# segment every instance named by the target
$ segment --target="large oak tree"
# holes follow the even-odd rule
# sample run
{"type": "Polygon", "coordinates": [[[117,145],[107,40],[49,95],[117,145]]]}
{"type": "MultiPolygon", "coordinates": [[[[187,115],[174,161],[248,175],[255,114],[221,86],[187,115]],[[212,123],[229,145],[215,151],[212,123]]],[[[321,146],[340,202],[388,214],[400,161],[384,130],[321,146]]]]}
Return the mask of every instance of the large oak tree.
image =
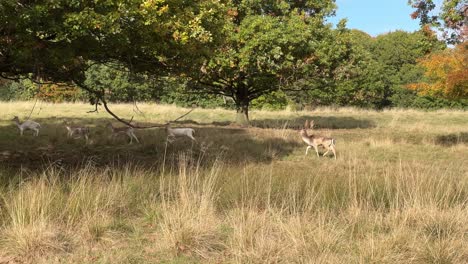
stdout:
{"type": "Polygon", "coordinates": [[[322,64],[324,57],[328,57],[329,45],[334,41],[330,37],[331,25],[326,25],[325,21],[326,17],[332,15],[335,9],[334,1],[328,0],[300,1],[287,1],[233,0],[228,5],[228,14],[230,18],[224,28],[226,35],[224,41],[205,62],[199,71],[199,75],[195,77],[196,82],[192,84],[192,88],[202,92],[214,93],[234,98],[237,110],[237,123],[248,124],[250,102],[262,95],[279,89],[282,84],[290,82],[305,74],[317,75],[331,65],[322,64]]]}

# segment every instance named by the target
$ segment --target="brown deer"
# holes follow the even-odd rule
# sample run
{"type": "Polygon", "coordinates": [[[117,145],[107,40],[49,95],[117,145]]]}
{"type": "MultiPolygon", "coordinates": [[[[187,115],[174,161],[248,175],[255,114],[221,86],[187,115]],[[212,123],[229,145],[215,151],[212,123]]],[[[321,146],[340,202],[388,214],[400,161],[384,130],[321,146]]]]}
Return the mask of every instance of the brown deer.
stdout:
{"type": "Polygon", "coordinates": [[[313,119],[310,122],[306,120],[305,123],[304,128],[300,130],[300,134],[302,139],[308,146],[307,146],[305,155],[307,155],[309,149],[312,147],[314,148],[316,152],[318,157],[319,157],[318,146],[322,145],[327,151],[322,155],[324,156],[330,151],[332,151],[334,155],[335,161],[336,159],[336,149],[335,151],[336,140],[332,138],[315,135],[311,134],[310,136],[307,132],[307,129],[313,129],[314,123],[313,119]]]}

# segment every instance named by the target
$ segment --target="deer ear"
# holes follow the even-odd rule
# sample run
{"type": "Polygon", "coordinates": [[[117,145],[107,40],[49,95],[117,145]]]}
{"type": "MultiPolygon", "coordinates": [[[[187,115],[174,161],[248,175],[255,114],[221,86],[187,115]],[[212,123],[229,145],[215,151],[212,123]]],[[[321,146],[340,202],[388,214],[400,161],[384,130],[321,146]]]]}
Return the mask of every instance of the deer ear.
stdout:
{"type": "Polygon", "coordinates": [[[310,120],[309,126],[311,130],[312,128],[313,130],[314,124],[314,120],[310,120]]]}
{"type": "Polygon", "coordinates": [[[309,125],[308,120],[306,120],[304,126],[305,129],[307,129],[309,125]]]}

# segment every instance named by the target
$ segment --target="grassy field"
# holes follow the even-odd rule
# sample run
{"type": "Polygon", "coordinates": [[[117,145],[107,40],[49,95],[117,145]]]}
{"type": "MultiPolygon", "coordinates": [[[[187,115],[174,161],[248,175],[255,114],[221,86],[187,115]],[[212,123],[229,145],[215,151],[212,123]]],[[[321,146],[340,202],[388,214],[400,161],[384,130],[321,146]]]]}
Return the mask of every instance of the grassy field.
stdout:
{"type": "MultiPolygon", "coordinates": [[[[34,102],[0,103],[0,263],[468,263],[468,113],[461,111],[422,112],[410,110],[368,111],[352,109],[319,109],[309,112],[279,112],[251,111],[252,127],[242,128],[229,123],[236,118],[234,111],[197,109],[173,126],[194,127],[197,144],[183,138],[167,145],[164,130],[160,128],[135,131],[142,143],[129,145],[126,138],[109,139],[105,124],[111,120],[105,112],[87,113],[92,107],[85,104],[57,104],[37,103],[30,118],[42,124],[39,137],[33,137],[31,132],[20,138],[17,129],[10,120],[17,114],[22,120],[29,115],[34,102]],[[334,137],[337,142],[337,161],[330,156],[318,158],[313,151],[304,157],[305,147],[296,130],[309,118],[316,120],[316,133],[334,137]],[[88,145],[81,139],[67,139],[63,121],[88,125],[91,129],[91,140],[88,145]]],[[[137,109],[131,105],[112,105],[115,112],[128,119],[147,124],[162,124],[183,114],[187,109],[151,104],[139,104],[137,109]]]]}

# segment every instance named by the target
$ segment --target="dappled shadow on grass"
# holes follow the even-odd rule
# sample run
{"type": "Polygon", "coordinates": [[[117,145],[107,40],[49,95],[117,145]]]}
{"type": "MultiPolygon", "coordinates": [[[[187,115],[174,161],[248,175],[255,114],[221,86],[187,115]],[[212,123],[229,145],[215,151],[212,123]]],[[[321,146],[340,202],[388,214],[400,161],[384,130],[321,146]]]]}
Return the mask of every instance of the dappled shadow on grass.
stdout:
{"type": "MultiPolygon", "coordinates": [[[[315,125],[314,128],[321,129],[352,129],[361,128],[359,129],[375,128],[376,126],[374,121],[366,119],[357,119],[353,117],[317,116],[301,116],[296,118],[284,119],[258,119],[250,121],[250,127],[262,128],[277,129],[291,128],[292,129],[299,129],[303,127],[306,120],[314,120],[315,125]]],[[[182,125],[215,126],[231,127],[236,126],[236,124],[228,121],[207,123],[188,120],[175,122],[182,125]]]]}
{"type": "Polygon", "coordinates": [[[164,128],[142,129],[136,129],[135,132],[141,143],[128,144],[128,139],[124,134],[113,139],[109,138],[110,131],[104,126],[110,121],[117,126],[122,126],[111,119],[74,119],[66,118],[66,120],[75,125],[86,125],[91,129],[90,143],[86,144],[84,139],[73,139],[67,138],[66,130],[63,124],[64,118],[47,118],[45,119],[34,119],[42,125],[39,137],[35,137],[29,132],[20,138],[18,130],[13,124],[0,127],[0,163],[3,168],[37,170],[53,164],[66,168],[76,168],[84,165],[89,162],[98,167],[115,166],[125,165],[129,163],[148,168],[160,168],[163,164],[168,166],[177,165],[178,160],[181,153],[187,154],[195,161],[200,161],[201,166],[210,165],[215,160],[220,159],[226,163],[244,163],[249,162],[264,163],[288,155],[299,146],[299,142],[276,137],[272,134],[265,137],[253,135],[246,129],[208,125],[200,126],[175,124],[174,127],[191,127],[195,129],[196,143],[187,138],[180,138],[171,143],[166,143],[166,133],[164,128]]]}
{"type": "Polygon", "coordinates": [[[464,132],[460,132],[462,133],[455,133],[444,135],[442,135],[436,136],[435,141],[436,144],[446,146],[452,146],[460,144],[468,144],[468,133],[464,132]]]}
{"type": "Polygon", "coordinates": [[[372,128],[377,127],[373,121],[365,119],[357,119],[353,117],[342,117],[320,116],[302,116],[292,119],[265,119],[255,120],[251,122],[251,126],[262,128],[286,128],[299,129],[303,127],[306,120],[314,120],[314,128],[321,129],[341,129],[372,128]]]}

